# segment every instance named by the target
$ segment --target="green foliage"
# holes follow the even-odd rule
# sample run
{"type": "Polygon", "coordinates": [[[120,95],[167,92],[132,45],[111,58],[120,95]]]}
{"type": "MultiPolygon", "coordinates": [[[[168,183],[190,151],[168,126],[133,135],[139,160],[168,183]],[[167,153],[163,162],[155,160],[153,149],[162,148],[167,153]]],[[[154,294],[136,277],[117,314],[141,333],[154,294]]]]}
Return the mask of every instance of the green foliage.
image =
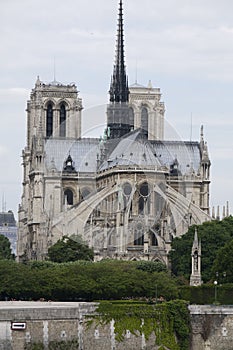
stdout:
{"type": "MultiPolygon", "coordinates": [[[[214,304],[215,300],[215,287],[213,284],[209,285],[206,284],[198,287],[183,286],[179,288],[179,298],[186,300],[192,304],[214,304]]],[[[232,305],[233,303],[233,285],[231,284],[225,284],[223,285],[218,285],[217,288],[217,303],[224,305],[232,305]]]]}
{"type": "Polygon", "coordinates": [[[149,272],[166,272],[168,271],[166,265],[165,266],[162,262],[156,261],[139,261],[135,264],[137,264],[137,269],[149,272]]]}
{"type": "Polygon", "coordinates": [[[73,301],[78,300],[84,300],[88,301],[106,299],[139,298],[141,297],[150,299],[161,296],[167,300],[170,300],[178,297],[178,290],[175,279],[165,272],[149,272],[137,269],[137,262],[117,261],[104,261],[97,263],[86,261],[79,261],[64,263],[54,263],[49,261],[41,262],[31,262],[24,264],[13,261],[0,260],[0,297],[3,301],[6,298],[28,300],[37,300],[43,298],[47,300],[73,301]]]}
{"type": "Polygon", "coordinates": [[[184,350],[189,349],[189,345],[190,341],[189,337],[190,331],[190,321],[188,308],[186,303],[179,300],[167,302],[160,304],[154,304],[152,305],[133,302],[124,303],[120,302],[101,302],[98,309],[99,316],[96,317],[96,323],[109,323],[113,318],[115,322],[114,327],[115,327],[116,341],[123,341],[128,329],[134,335],[144,334],[147,340],[154,332],[156,336],[156,343],[161,349],[166,347],[175,350],[184,350]]]}
{"type": "Polygon", "coordinates": [[[216,270],[218,272],[218,276],[217,277],[218,283],[229,283],[233,282],[233,240],[232,240],[228,243],[226,243],[224,247],[218,250],[217,256],[214,262],[212,269],[212,274],[213,276],[216,274],[216,270]]]}
{"type": "MultiPolygon", "coordinates": [[[[217,256],[219,249],[232,240],[233,236],[233,217],[228,217],[221,221],[206,222],[201,225],[197,227],[199,240],[201,238],[202,254],[202,276],[204,283],[214,278],[213,263],[217,256]]],[[[171,263],[172,267],[172,272],[177,276],[183,276],[187,279],[189,279],[191,271],[191,252],[194,236],[195,229],[196,225],[189,228],[187,233],[180,238],[175,238],[172,243],[172,250],[170,254],[171,263]]]]}
{"type": "Polygon", "coordinates": [[[51,261],[55,262],[60,263],[79,260],[93,260],[94,256],[94,254],[93,249],[90,249],[86,243],[82,241],[82,239],[77,236],[74,236],[70,237],[64,236],[63,238],[59,240],[52,246],[48,249],[48,256],[51,261]]]}
{"type": "Polygon", "coordinates": [[[7,260],[12,260],[16,257],[13,256],[15,255],[11,253],[11,245],[9,239],[3,235],[0,235],[0,260],[9,259],[7,260]]]}

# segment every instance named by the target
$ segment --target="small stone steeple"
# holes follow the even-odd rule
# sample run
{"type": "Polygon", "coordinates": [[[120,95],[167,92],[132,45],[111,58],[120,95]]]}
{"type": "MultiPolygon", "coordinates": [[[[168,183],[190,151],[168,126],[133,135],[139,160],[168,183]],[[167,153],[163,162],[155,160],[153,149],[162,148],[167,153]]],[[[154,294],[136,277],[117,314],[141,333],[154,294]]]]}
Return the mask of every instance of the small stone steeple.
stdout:
{"type": "Polygon", "coordinates": [[[190,286],[199,286],[203,283],[201,277],[201,242],[198,241],[197,229],[195,229],[194,241],[193,242],[191,257],[192,257],[192,273],[190,279],[190,286]]]}

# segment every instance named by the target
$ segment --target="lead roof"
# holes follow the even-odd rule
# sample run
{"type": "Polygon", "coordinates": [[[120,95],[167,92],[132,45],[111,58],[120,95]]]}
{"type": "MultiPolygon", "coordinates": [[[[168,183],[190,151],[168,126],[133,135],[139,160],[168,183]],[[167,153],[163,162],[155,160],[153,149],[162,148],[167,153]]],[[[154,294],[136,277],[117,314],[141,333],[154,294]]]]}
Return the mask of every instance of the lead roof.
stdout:
{"type": "Polygon", "coordinates": [[[70,154],[76,171],[86,173],[94,173],[98,170],[102,171],[117,166],[126,166],[153,167],[157,168],[164,166],[169,169],[176,161],[179,170],[182,175],[192,172],[198,173],[201,160],[200,146],[198,142],[166,141],[151,141],[145,140],[140,129],[132,132],[118,140],[104,142],[94,138],[74,140],[60,139],[50,139],[46,141],[45,149],[46,153],[46,166],[48,170],[53,168],[62,173],[66,159],[70,154]]]}

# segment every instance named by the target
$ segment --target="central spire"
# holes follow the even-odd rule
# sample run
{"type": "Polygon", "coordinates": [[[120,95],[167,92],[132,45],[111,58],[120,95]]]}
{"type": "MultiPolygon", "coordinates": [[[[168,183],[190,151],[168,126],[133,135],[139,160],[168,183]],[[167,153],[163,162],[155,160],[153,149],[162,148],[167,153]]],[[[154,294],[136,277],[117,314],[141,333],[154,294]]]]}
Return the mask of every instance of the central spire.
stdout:
{"type": "Polygon", "coordinates": [[[123,16],[123,11],[122,0],[120,0],[119,4],[118,27],[117,33],[116,52],[115,62],[114,66],[113,75],[111,79],[110,92],[109,90],[110,96],[110,102],[128,102],[129,93],[128,84],[128,79],[126,75],[126,71],[124,59],[124,39],[123,16]]]}

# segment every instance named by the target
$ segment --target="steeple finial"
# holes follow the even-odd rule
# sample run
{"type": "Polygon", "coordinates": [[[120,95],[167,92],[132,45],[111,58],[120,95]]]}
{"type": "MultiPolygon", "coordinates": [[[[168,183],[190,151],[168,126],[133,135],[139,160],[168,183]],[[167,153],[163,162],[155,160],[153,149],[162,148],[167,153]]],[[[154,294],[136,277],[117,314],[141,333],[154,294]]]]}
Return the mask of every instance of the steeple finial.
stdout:
{"type": "Polygon", "coordinates": [[[119,5],[118,27],[117,34],[116,51],[115,62],[114,66],[113,75],[111,79],[110,89],[109,94],[110,92],[110,102],[128,102],[129,91],[128,86],[128,79],[126,73],[126,69],[124,59],[124,39],[123,16],[123,11],[122,0],[120,0],[119,5]]]}

